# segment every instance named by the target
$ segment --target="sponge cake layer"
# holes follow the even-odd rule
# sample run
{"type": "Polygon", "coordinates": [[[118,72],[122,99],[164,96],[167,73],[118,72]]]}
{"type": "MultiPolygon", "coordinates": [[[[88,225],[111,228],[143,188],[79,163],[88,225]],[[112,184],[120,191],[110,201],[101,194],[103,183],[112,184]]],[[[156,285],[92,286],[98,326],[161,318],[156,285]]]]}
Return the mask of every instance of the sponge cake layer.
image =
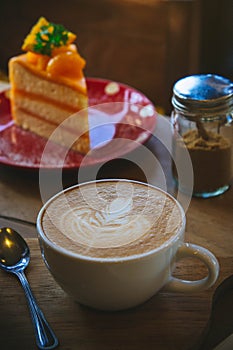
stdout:
{"type": "Polygon", "coordinates": [[[69,146],[70,141],[65,134],[69,131],[73,136],[77,134],[77,139],[72,148],[86,154],[89,149],[88,124],[88,118],[87,111],[70,118],[68,117],[81,110],[87,108],[88,103],[85,79],[84,78],[77,81],[70,80],[63,77],[58,77],[55,82],[45,71],[38,71],[31,65],[26,62],[26,55],[21,55],[11,59],[9,63],[9,67],[11,87],[11,105],[13,118],[16,124],[37,134],[43,137],[48,138],[59,125],[65,121],[66,126],[59,129],[54,140],[63,145],[69,146]],[[79,134],[84,136],[78,138],[79,134]]]}

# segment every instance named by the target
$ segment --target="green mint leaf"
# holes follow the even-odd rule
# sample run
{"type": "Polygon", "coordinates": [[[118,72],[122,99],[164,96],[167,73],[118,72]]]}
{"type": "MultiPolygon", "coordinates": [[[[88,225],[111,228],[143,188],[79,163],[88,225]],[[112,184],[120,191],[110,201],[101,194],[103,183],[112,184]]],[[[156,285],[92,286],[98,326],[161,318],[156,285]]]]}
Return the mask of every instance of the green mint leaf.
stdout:
{"type": "Polygon", "coordinates": [[[40,30],[36,35],[36,43],[33,48],[34,51],[41,54],[50,56],[54,48],[62,46],[67,44],[68,38],[68,32],[63,25],[56,24],[52,23],[47,24],[49,25],[42,26],[40,30]]]}

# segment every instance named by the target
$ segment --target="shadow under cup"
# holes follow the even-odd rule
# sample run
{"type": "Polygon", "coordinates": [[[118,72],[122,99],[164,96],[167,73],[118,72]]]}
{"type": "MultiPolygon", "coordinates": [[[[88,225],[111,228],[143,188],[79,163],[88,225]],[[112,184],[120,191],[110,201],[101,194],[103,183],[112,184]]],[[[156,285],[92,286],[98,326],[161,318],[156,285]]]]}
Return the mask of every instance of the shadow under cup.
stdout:
{"type": "Polygon", "coordinates": [[[185,215],[181,206],[173,197],[160,189],[150,185],[136,181],[119,179],[93,181],[73,186],[55,195],[41,208],[37,220],[37,227],[42,256],[46,265],[54,278],[67,294],[80,303],[100,310],[120,310],[130,308],[138,305],[149,299],[162,288],[170,291],[190,293],[200,291],[213,285],[218,276],[219,268],[217,259],[208,249],[192,244],[184,243],[185,215]],[[208,272],[206,277],[200,280],[190,281],[179,279],[172,276],[176,261],[187,257],[193,257],[200,260],[206,265],[208,272]]]}

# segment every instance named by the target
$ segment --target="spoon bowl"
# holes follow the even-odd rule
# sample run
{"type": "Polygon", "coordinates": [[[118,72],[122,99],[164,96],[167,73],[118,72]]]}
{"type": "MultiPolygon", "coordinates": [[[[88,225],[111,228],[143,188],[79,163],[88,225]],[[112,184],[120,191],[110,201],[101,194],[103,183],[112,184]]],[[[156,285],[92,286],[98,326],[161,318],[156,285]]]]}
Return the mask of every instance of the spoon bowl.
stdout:
{"type": "Polygon", "coordinates": [[[15,274],[19,279],[25,292],[29,307],[36,337],[36,342],[39,349],[53,349],[58,346],[58,341],[55,335],[41,310],[38,306],[36,301],[32,293],[31,289],[24,273],[25,268],[28,266],[30,259],[30,251],[28,246],[26,242],[20,234],[11,228],[5,227],[0,229],[0,268],[7,272],[15,274]]]}
{"type": "Polygon", "coordinates": [[[10,228],[1,228],[0,231],[0,267],[4,270],[9,272],[13,272],[22,271],[26,268],[29,263],[30,259],[30,251],[28,246],[24,239],[15,231],[10,228]]]}

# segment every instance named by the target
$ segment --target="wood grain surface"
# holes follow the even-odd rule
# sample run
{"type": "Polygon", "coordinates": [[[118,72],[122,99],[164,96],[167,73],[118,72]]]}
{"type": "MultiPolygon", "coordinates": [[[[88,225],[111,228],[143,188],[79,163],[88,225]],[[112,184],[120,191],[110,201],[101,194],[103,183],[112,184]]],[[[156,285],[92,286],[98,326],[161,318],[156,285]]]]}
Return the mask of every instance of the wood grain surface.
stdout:
{"type": "MultiPolygon", "coordinates": [[[[197,341],[206,325],[209,316],[211,305],[211,298],[215,287],[206,291],[190,295],[160,292],[146,303],[133,309],[119,312],[102,312],[90,309],[75,302],[63,292],[50,275],[42,259],[37,239],[28,238],[27,241],[31,250],[31,262],[26,271],[27,276],[39,304],[59,339],[61,349],[101,350],[118,349],[162,349],[166,350],[179,349],[188,349],[197,341]]],[[[1,312],[0,323],[0,333],[1,349],[17,349],[20,343],[20,349],[36,349],[32,327],[24,295],[21,287],[16,278],[0,270],[0,308],[1,312]]],[[[200,278],[205,272],[203,265],[187,261],[187,266],[180,262],[176,269],[176,275],[185,278],[200,278]]],[[[231,273],[233,263],[232,258],[220,258],[221,274],[217,284],[231,273]]]]}

